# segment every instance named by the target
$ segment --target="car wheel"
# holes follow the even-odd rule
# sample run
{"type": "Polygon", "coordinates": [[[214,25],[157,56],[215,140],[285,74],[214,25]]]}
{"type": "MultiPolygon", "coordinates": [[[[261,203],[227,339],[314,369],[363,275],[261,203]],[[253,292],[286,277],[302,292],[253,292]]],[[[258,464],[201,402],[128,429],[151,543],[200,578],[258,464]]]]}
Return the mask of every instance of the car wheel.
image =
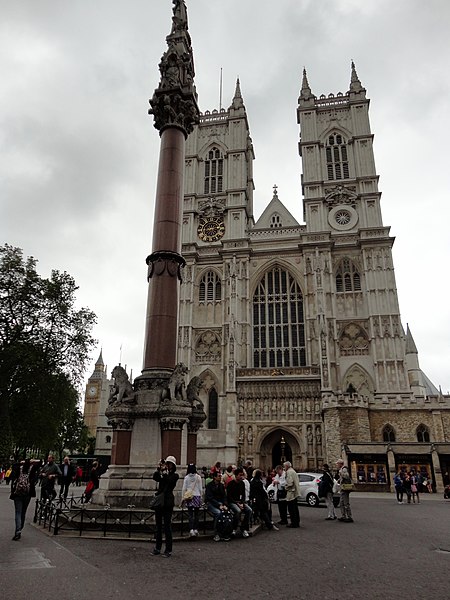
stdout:
{"type": "Polygon", "coordinates": [[[309,493],[307,496],[306,500],[308,505],[312,507],[318,507],[319,505],[319,499],[317,495],[313,493],[309,493]]]}

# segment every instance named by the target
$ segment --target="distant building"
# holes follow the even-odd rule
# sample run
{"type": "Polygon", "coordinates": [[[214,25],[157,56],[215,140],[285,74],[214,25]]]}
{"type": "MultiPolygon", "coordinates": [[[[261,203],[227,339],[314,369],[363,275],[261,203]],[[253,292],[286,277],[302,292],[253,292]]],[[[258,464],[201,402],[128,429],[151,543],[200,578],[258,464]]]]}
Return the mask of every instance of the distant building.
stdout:
{"type": "MultiPolygon", "coordinates": [[[[409,326],[405,332],[401,322],[392,255],[393,238],[389,234],[389,227],[383,224],[369,115],[369,101],[352,63],[349,92],[314,97],[304,72],[297,113],[300,130],[299,152],[302,160],[303,224],[282,204],[281,195],[299,196],[299,190],[283,190],[283,173],[279,173],[280,197],[276,186],[264,212],[255,223],[253,212],[253,146],[239,81],[229,109],[206,111],[186,143],[182,254],[187,263],[181,288],[178,359],[189,367],[190,377],[199,376],[204,384],[200,394],[208,417],[198,437],[198,465],[227,464],[250,458],[255,465],[268,469],[287,457],[298,470],[314,470],[343,456],[349,461],[354,479],[362,485],[387,485],[397,468],[418,470],[442,486],[442,473],[450,468],[450,397],[442,394],[420,370],[418,354],[409,326]]],[[[270,151],[284,153],[291,151],[284,146],[270,151]]]]}
{"type": "Polygon", "coordinates": [[[89,434],[96,438],[95,449],[95,455],[100,455],[111,456],[113,429],[108,425],[105,411],[108,405],[108,400],[113,382],[107,378],[107,368],[104,364],[101,352],[96,362],[94,371],[88,380],[86,387],[84,405],[84,420],[86,425],[89,429],[89,434]]]}

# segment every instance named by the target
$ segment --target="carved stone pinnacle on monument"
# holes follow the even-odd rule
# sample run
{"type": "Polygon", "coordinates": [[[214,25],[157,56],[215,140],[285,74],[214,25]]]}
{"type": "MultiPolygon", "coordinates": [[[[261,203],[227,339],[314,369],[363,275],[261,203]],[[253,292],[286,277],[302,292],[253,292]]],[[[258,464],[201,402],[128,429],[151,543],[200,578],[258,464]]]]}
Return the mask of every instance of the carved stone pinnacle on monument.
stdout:
{"type": "Polygon", "coordinates": [[[186,136],[192,132],[194,125],[198,123],[200,114],[197,102],[197,95],[194,83],[194,63],[190,36],[188,32],[187,10],[184,0],[173,0],[173,7],[172,28],[170,33],[166,38],[168,47],[161,59],[159,66],[161,77],[159,85],[150,101],[149,114],[154,114],[154,127],[161,132],[168,126],[180,128],[186,136]]]}

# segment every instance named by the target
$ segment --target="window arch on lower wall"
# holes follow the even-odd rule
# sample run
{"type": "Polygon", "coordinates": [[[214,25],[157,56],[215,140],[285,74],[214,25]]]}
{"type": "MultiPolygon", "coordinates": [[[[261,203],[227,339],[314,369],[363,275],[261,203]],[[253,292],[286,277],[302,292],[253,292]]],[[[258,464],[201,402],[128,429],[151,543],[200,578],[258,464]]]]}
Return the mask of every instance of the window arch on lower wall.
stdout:
{"type": "Polygon", "coordinates": [[[419,442],[426,443],[430,442],[430,433],[429,429],[426,425],[422,424],[421,424],[417,427],[416,431],[416,435],[418,443],[419,442]]]}
{"type": "Polygon", "coordinates": [[[286,269],[276,265],[265,273],[261,278],[255,290],[252,301],[253,307],[253,366],[265,368],[278,367],[297,367],[306,365],[306,351],[303,296],[300,286],[290,272],[286,269]]]}
{"type": "Polygon", "coordinates": [[[212,369],[207,369],[198,376],[201,382],[201,386],[198,394],[199,398],[203,403],[207,418],[204,423],[203,427],[210,429],[218,429],[220,422],[220,406],[218,378],[212,369]]]}
{"type": "Polygon", "coordinates": [[[396,434],[394,429],[392,425],[388,424],[387,424],[383,427],[382,432],[382,437],[384,442],[395,442],[396,440],[396,434]]]}

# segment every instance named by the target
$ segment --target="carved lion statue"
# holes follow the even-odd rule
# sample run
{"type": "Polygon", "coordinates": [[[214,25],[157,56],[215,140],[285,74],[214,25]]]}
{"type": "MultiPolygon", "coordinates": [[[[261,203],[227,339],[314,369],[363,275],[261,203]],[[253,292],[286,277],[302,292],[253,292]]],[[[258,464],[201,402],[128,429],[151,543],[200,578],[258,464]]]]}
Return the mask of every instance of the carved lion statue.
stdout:
{"type": "Polygon", "coordinates": [[[108,401],[109,406],[114,403],[120,404],[124,402],[130,403],[135,401],[135,393],[133,387],[125,370],[122,366],[118,365],[113,369],[112,374],[114,381],[114,385],[112,388],[108,401]]]}
{"type": "Polygon", "coordinates": [[[188,385],[186,390],[187,400],[191,403],[193,407],[199,409],[203,409],[205,404],[200,400],[199,396],[199,392],[203,384],[202,380],[198,376],[194,376],[190,381],[188,385]]]}
{"type": "Polygon", "coordinates": [[[178,400],[179,401],[187,401],[186,389],[185,376],[188,371],[187,367],[182,363],[178,363],[174,369],[171,376],[169,381],[168,388],[163,394],[163,398],[167,399],[168,396],[172,401],[178,400]]]}

